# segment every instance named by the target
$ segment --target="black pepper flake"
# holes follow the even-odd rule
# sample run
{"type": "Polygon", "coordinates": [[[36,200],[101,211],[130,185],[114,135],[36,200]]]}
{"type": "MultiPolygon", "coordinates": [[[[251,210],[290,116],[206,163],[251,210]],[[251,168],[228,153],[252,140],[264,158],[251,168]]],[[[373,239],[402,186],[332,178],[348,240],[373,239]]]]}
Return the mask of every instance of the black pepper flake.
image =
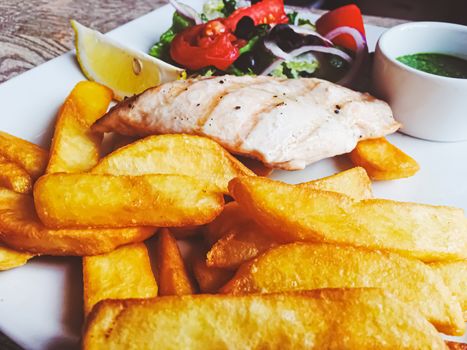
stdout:
{"type": "Polygon", "coordinates": [[[276,107],[280,107],[281,106],[286,105],[285,102],[281,102],[277,104],[276,103],[276,107]]]}
{"type": "Polygon", "coordinates": [[[336,105],[335,108],[339,110],[341,109],[341,106],[340,105],[336,105]]]}
{"type": "Polygon", "coordinates": [[[235,110],[239,110],[241,107],[242,106],[235,106],[235,110]]]}
{"type": "Polygon", "coordinates": [[[196,106],[199,107],[200,105],[200,103],[197,103],[196,106]]]}
{"type": "Polygon", "coordinates": [[[277,95],[272,96],[275,98],[276,98],[279,96],[277,95]]]}
{"type": "Polygon", "coordinates": [[[335,114],[339,114],[339,109],[335,109],[334,112],[335,114]]]}
{"type": "Polygon", "coordinates": [[[220,84],[224,84],[224,80],[220,80],[219,83],[220,84]]]}

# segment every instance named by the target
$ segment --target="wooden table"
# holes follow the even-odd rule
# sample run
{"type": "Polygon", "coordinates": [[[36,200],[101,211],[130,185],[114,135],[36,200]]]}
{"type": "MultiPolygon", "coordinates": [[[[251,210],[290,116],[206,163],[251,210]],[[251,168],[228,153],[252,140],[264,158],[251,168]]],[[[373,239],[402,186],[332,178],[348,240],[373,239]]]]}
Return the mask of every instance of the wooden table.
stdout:
{"type": "MultiPolygon", "coordinates": [[[[131,20],[149,12],[163,5],[167,1],[161,0],[82,0],[78,1],[62,0],[30,0],[26,1],[12,0],[0,0],[0,83],[68,51],[73,48],[73,33],[68,21],[73,18],[86,25],[105,33],[131,20]]],[[[365,17],[366,22],[385,27],[389,27],[404,22],[396,19],[373,17],[365,17]]],[[[319,13],[319,10],[312,10],[319,13]]]]}
{"type": "MultiPolygon", "coordinates": [[[[86,25],[105,33],[129,21],[145,14],[165,4],[166,0],[82,0],[78,1],[62,0],[30,0],[26,1],[14,0],[0,0],[0,83],[68,51],[73,48],[73,33],[68,21],[73,18],[86,25]]],[[[365,22],[384,27],[390,27],[405,21],[395,19],[365,16],[365,22]]],[[[0,349],[15,350],[20,348],[13,344],[0,331],[0,349]]],[[[323,11],[313,9],[312,11],[318,13],[323,11]]]]}

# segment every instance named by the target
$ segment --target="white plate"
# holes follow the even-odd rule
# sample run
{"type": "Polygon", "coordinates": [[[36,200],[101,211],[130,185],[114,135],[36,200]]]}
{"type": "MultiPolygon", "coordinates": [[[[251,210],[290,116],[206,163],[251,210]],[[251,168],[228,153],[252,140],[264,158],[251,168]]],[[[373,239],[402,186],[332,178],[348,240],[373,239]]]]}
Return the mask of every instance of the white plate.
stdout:
{"type": "MultiPolygon", "coordinates": [[[[79,258],[60,258],[42,257],[34,259],[23,267],[0,273],[0,329],[26,349],[68,349],[78,347],[82,318],[81,264],[79,258]]],[[[73,53],[67,53],[0,85],[0,129],[48,147],[53,121],[57,111],[64,99],[76,83],[84,78],[75,61],[73,53]]],[[[397,134],[388,138],[420,162],[421,170],[417,175],[408,179],[389,182],[379,182],[374,185],[376,195],[380,197],[434,204],[453,205],[467,210],[467,143],[432,143],[397,134]]],[[[113,31],[108,36],[137,49],[147,51],[161,33],[170,26],[173,10],[166,5],[113,31]]],[[[351,166],[344,156],[319,162],[302,171],[293,172],[275,171],[273,178],[293,183],[326,176],[351,166]]],[[[366,26],[370,49],[374,48],[377,39],[385,29],[373,26],[366,26]]],[[[189,1],[195,7],[200,9],[202,0],[189,1]]]]}

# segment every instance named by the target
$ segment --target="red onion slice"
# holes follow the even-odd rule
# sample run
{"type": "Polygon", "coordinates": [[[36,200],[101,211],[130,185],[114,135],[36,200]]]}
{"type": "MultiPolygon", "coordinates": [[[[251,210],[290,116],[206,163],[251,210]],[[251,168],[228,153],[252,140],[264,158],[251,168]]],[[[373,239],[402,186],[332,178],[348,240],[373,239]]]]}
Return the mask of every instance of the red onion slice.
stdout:
{"type": "Polygon", "coordinates": [[[260,75],[266,76],[270,74],[273,70],[285,61],[284,59],[277,59],[270,65],[265,69],[262,71],[260,75]]]}
{"type": "Polygon", "coordinates": [[[290,56],[295,57],[307,52],[319,52],[323,53],[332,54],[338,56],[344,60],[350,63],[353,61],[352,57],[343,51],[338,49],[334,47],[328,47],[317,45],[311,45],[307,46],[304,46],[294,50],[289,53],[290,56]]]}
{"type": "Polygon", "coordinates": [[[348,86],[352,83],[360,69],[361,66],[364,61],[367,54],[368,54],[368,50],[365,38],[357,29],[350,27],[344,26],[336,28],[327,34],[325,37],[331,40],[342,34],[347,34],[352,36],[356,44],[356,49],[355,58],[354,62],[351,67],[347,73],[338,83],[339,84],[344,86],[348,86]]]}
{"type": "Polygon", "coordinates": [[[332,46],[334,45],[331,40],[328,39],[312,29],[307,28],[302,26],[294,25],[289,25],[289,26],[294,32],[298,34],[311,35],[319,38],[329,45],[332,46]]]}
{"type": "Polygon", "coordinates": [[[271,41],[264,41],[264,45],[272,54],[278,58],[280,58],[286,60],[290,60],[294,57],[292,56],[281,49],[275,42],[271,41]]]}
{"type": "Polygon", "coordinates": [[[196,25],[204,23],[199,15],[196,10],[195,10],[191,7],[185,4],[179,2],[175,0],[168,0],[168,1],[175,9],[178,12],[182,15],[194,21],[196,25]]]}

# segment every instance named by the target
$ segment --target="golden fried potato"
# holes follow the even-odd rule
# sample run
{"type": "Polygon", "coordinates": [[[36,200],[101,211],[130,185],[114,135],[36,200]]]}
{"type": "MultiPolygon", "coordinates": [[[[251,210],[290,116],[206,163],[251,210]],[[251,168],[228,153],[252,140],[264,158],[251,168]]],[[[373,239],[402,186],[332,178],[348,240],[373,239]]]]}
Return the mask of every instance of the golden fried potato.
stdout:
{"type": "Polygon", "coordinates": [[[207,266],[206,262],[206,258],[204,254],[198,254],[193,257],[192,261],[192,265],[193,273],[200,289],[201,293],[215,293],[233,277],[234,273],[233,271],[221,268],[211,267],[207,266]]]}
{"type": "Polygon", "coordinates": [[[228,193],[227,184],[233,177],[245,175],[253,177],[254,173],[247,168],[214,141],[207,138],[197,136],[177,134],[178,135],[157,135],[148,137],[121,148],[102,159],[91,172],[101,174],[126,175],[161,174],[175,174],[191,176],[205,181],[221,192],[228,193]]]}
{"type": "Polygon", "coordinates": [[[266,166],[260,161],[256,159],[250,158],[249,157],[236,155],[235,158],[236,158],[244,165],[258,176],[267,176],[271,174],[273,170],[273,169],[266,166]]]}
{"type": "Polygon", "coordinates": [[[230,202],[225,205],[223,210],[218,217],[206,226],[204,234],[205,239],[209,246],[212,245],[220,239],[230,233],[235,233],[243,230],[245,226],[257,224],[259,230],[263,229],[251,217],[246,214],[236,202],[230,202]]]}
{"type": "Polygon", "coordinates": [[[420,310],[423,315],[441,331],[448,334],[459,335],[463,334],[465,326],[463,320],[460,306],[440,277],[427,266],[416,259],[407,259],[396,254],[371,251],[352,247],[318,243],[293,243],[274,248],[252,261],[241,266],[232,280],[221,289],[222,293],[240,294],[261,292],[266,293],[296,290],[309,290],[323,288],[338,288],[375,287],[384,289],[392,293],[401,300],[420,310]]]}
{"type": "Polygon", "coordinates": [[[254,258],[266,251],[278,245],[278,243],[260,232],[261,228],[256,223],[250,226],[245,226],[237,233],[230,233],[223,237],[213,245],[208,253],[206,262],[208,267],[214,267],[232,269],[238,268],[241,264],[254,258]]]}
{"type": "Polygon", "coordinates": [[[182,257],[176,241],[173,237],[168,229],[164,228],[159,232],[158,236],[156,256],[157,262],[157,268],[159,287],[159,296],[194,294],[196,292],[192,282],[189,277],[182,257]]]}
{"type": "Polygon", "coordinates": [[[453,294],[458,300],[461,306],[463,311],[464,319],[467,323],[467,260],[460,261],[448,262],[443,262],[433,263],[428,265],[441,275],[445,283],[449,288],[453,294]]]}
{"type": "Polygon", "coordinates": [[[446,346],[447,344],[448,349],[453,350],[467,350],[467,344],[463,343],[459,343],[450,341],[446,341],[446,346]]]}
{"type": "Polygon", "coordinates": [[[327,191],[342,193],[356,200],[359,200],[373,198],[372,187],[372,183],[365,170],[361,167],[356,167],[340,172],[330,176],[303,183],[296,185],[300,188],[304,188],[327,191]]]}
{"type": "Polygon", "coordinates": [[[104,227],[152,226],[157,227],[197,225],[204,224],[214,219],[223,208],[223,194],[207,190],[205,184],[191,177],[180,175],[164,175],[118,176],[98,174],[50,174],[39,178],[34,188],[34,199],[38,215],[43,223],[49,227],[60,228],[72,227],[77,228],[104,227]]]}
{"type": "Polygon", "coordinates": [[[0,271],[8,270],[17,267],[24,265],[30,259],[35,255],[28,252],[23,252],[14,250],[0,243],[0,271]]]}
{"type": "Polygon", "coordinates": [[[22,139],[4,132],[0,131],[0,154],[9,160],[21,166],[31,177],[34,180],[43,174],[47,165],[48,159],[48,152],[45,150],[34,144],[22,139]]]}
{"type": "MultiPolygon", "coordinates": [[[[213,267],[218,267],[234,269],[244,262],[254,258],[277,244],[277,240],[269,235],[262,233],[266,229],[256,222],[253,217],[245,213],[237,203],[231,202],[226,205],[223,212],[212,222],[207,225],[206,236],[209,243],[213,245],[207,256],[207,265],[213,267]]],[[[356,167],[349,170],[344,171],[331,176],[297,185],[300,188],[318,189],[339,192],[346,194],[356,199],[372,198],[371,182],[363,168],[356,167]]]]}
{"type": "Polygon", "coordinates": [[[30,176],[21,166],[14,162],[8,159],[0,154],[0,185],[7,188],[19,193],[27,193],[31,192],[32,188],[32,180],[30,176]]]}
{"type": "Polygon", "coordinates": [[[339,289],[260,295],[229,296],[213,295],[199,295],[175,297],[165,297],[143,300],[109,300],[98,304],[90,316],[83,336],[83,349],[89,350],[100,349],[189,349],[196,350],[225,349],[346,349],[350,350],[379,349],[446,349],[446,345],[433,327],[418,312],[382,290],[372,289],[339,289]]]}
{"type": "Polygon", "coordinates": [[[377,138],[360,141],[355,148],[350,154],[350,158],[355,165],[365,168],[369,176],[374,180],[390,180],[404,178],[412,176],[419,170],[419,166],[417,162],[398,148],[392,144],[385,138],[377,138]]]}
{"type": "Polygon", "coordinates": [[[268,229],[263,231],[275,239],[287,241],[314,241],[340,243],[377,249],[394,251],[406,256],[420,259],[426,262],[454,260],[467,258],[467,221],[461,209],[378,199],[371,199],[356,201],[350,197],[340,193],[309,189],[259,177],[243,177],[232,180],[229,185],[231,194],[243,209],[268,229]]]}
{"type": "Polygon", "coordinates": [[[84,311],[87,316],[97,302],[107,299],[151,298],[157,296],[158,288],[152,269],[147,249],[144,243],[137,243],[120,247],[109,253],[95,256],[83,257],[83,279],[84,311]]]}
{"type": "Polygon", "coordinates": [[[145,227],[114,229],[82,229],[76,230],[66,229],[56,230],[45,227],[37,217],[34,208],[34,203],[31,196],[17,193],[6,189],[0,189],[0,241],[15,249],[24,250],[34,253],[52,255],[73,255],[77,256],[101,254],[111,251],[117,247],[129,243],[142,241],[151,236],[155,230],[151,227],[145,227]]]}
{"type": "Polygon", "coordinates": [[[77,84],[67,98],[62,106],[57,118],[54,135],[50,151],[50,157],[46,172],[48,173],[65,172],[83,172],[89,170],[98,162],[100,154],[100,147],[102,140],[102,134],[90,131],[90,126],[106,112],[113,95],[112,91],[106,87],[97,83],[89,81],[82,81],[77,84]]]}

